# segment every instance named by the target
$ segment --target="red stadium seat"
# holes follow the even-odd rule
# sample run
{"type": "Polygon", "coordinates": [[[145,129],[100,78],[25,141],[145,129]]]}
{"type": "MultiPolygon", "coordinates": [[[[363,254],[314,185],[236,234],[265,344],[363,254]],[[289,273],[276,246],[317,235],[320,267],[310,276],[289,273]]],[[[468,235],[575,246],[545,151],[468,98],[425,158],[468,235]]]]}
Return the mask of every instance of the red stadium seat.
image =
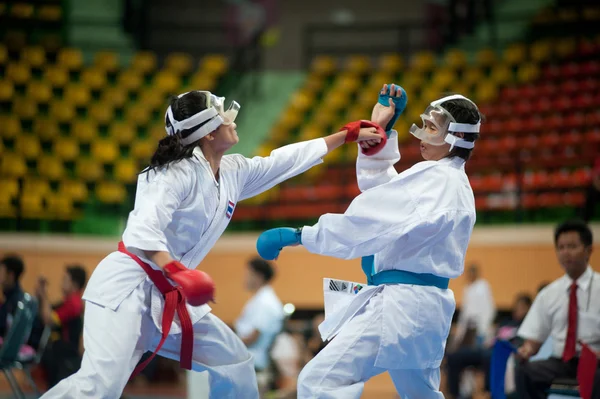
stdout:
{"type": "Polygon", "coordinates": [[[521,139],[519,142],[520,147],[525,150],[533,150],[537,148],[540,145],[538,137],[535,135],[531,134],[521,139]]]}
{"type": "Polygon", "coordinates": [[[592,94],[595,90],[596,92],[600,86],[600,81],[596,78],[589,77],[587,78],[579,81],[579,88],[580,92],[592,94]]]}
{"type": "Polygon", "coordinates": [[[571,175],[571,179],[575,187],[584,187],[590,184],[590,183],[592,179],[592,173],[590,169],[588,168],[582,168],[574,171],[571,175]]]}
{"type": "Polygon", "coordinates": [[[560,72],[562,80],[563,79],[572,79],[577,77],[580,73],[580,67],[578,63],[572,62],[562,66],[560,72]]]}
{"type": "Polygon", "coordinates": [[[568,146],[572,146],[579,145],[585,139],[584,135],[577,130],[572,130],[562,136],[563,143],[568,146]]]}
{"type": "Polygon", "coordinates": [[[543,72],[543,79],[553,81],[558,79],[561,78],[561,71],[559,67],[555,65],[551,65],[547,67],[546,67],[543,72]]]}
{"type": "Polygon", "coordinates": [[[577,113],[568,114],[568,115],[564,120],[564,126],[569,129],[578,129],[583,128],[586,124],[586,118],[584,113],[580,112],[575,112],[577,113]]]}
{"type": "Polygon", "coordinates": [[[524,127],[525,125],[522,119],[520,118],[513,117],[505,123],[505,129],[506,133],[518,135],[522,133],[524,131],[524,127]]]}
{"type": "Polygon", "coordinates": [[[536,100],[533,104],[532,109],[535,113],[542,114],[549,112],[552,110],[552,103],[549,97],[543,96],[542,96],[536,100]]]}
{"type": "Polygon", "coordinates": [[[572,207],[576,207],[578,208],[582,206],[585,202],[585,196],[583,192],[568,192],[570,193],[565,193],[563,197],[563,204],[572,207]]]}
{"type": "Polygon", "coordinates": [[[552,114],[551,116],[545,119],[545,125],[547,129],[552,130],[559,130],[563,128],[564,126],[564,120],[561,115],[556,114],[552,114]]]}
{"type": "Polygon", "coordinates": [[[588,108],[592,108],[594,105],[594,98],[590,93],[584,92],[583,93],[577,96],[573,99],[573,107],[578,110],[587,110],[588,108]]]}
{"type": "Polygon", "coordinates": [[[577,81],[575,80],[566,80],[561,83],[559,87],[559,91],[556,96],[557,97],[561,97],[570,96],[574,94],[578,94],[579,90],[579,85],[577,81]]]}
{"type": "Polygon", "coordinates": [[[513,108],[514,112],[515,112],[519,115],[525,116],[529,116],[532,112],[533,110],[533,106],[531,101],[527,100],[523,100],[516,103],[513,108]]]}
{"type": "Polygon", "coordinates": [[[585,142],[589,144],[589,145],[600,144],[600,129],[598,128],[594,128],[594,129],[587,131],[584,136],[585,138],[585,142]]]}
{"type": "Polygon", "coordinates": [[[598,77],[599,74],[600,76],[600,63],[597,61],[589,61],[582,64],[581,63],[580,74],[583,77],[598,77]]]}
{"type": "Polygon", "coordinates": [[[558,91],[558,87],[555,83],[551,82],[545,82],[538,86],[537,92],[539,97],[551,97],[555,95],[558,91]]]}
{"type": "Polygon", "coordinates": [[[536,133],[544,130],[545,126],[544,121],[541,117],[537,115],[534,115],[524,119],[523,122],[524,131],[530,133],[536,133]]]}

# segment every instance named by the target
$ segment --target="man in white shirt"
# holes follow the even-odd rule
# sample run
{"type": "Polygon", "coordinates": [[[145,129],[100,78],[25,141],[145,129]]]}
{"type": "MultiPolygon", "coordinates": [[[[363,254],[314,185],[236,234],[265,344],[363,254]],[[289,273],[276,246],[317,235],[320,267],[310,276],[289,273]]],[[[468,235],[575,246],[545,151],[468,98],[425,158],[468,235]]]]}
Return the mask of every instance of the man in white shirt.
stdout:
{"type": "Polygon", "coordinates": [[[241,315],[235,322],[235,330],[253,356],[256,371],[266,370],[270,364],[269,351],[277,334],[282,330],[284,317],[283,306],[270,284],[275,274],[274,268],[269,262],[259,258],[253,258],[248,263],[246,279],[246,288],[255,295],[245,305],[241,315]]]}
{"type": "MultiPolygon", "coordinates": [[[[517,392],[522,399],[546,398],[546,391],[556,378],[576,378],[581,347],[580,341],[588,345],[595,352],[600,351],[600,277],[600,273],[594,272],[588,263],[592,252],[593,238],[591,230],[583,221],[568,221],[558,226],[555,232],[555,244],[558,260],[566,274],[543,289],[536,298],[518,333],[525,341],[518,351],[519,357],[524,361],[516,371],[517,392]],[[550,359],[528,362],[529,358],[538,352],[542,344],[548,337],[552,337],[553,347],[550,359]]],[[[594,385],[593,399],[600,398],[600,374],[597,370],[594,385]]]]}

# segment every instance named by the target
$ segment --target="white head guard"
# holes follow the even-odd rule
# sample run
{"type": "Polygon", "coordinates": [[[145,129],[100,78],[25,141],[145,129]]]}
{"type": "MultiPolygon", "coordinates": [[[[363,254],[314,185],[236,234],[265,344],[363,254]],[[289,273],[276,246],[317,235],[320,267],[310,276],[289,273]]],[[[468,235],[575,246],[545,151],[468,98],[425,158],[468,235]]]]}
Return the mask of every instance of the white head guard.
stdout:
{"type": "MultiPolygon", "coordinates": [[[[183,145],[188,145],[198,140],[217,129],[221,125],[228,125],[233,123],[239,111],[240,106],[236,101],[232,101],[228,109],[224,111],[224,106],[225,98],[217,96],[208,91],[198,91],[204,93],[207,99],[206,109],[193,115],[186,119],[178,121],[174,118],[171,106],[167,108],[165,116],[165,128],[168,135],[171,136],[186,130],[185,137],[182,137],[181,141],[183,145]]],[[[178,99],[190,92],[187,92],[177,96],[178,99]]]]}
{"type": "Polygon", "coordinates": [[[409,130],[412,135],[425,142],[432,145],[440,146],[446,143],[451,144],[450,151],[455,147],[470,149],[474,148],[474,142],[463,139],[448,133],[451,132],[461,132],[467,134],[479,133],[480,129],[481,119],[475,124],[457,123],[452,115],[441,104],[447,101],[455,99],[462,99],[470,102],[476,106],[474,102],[461,95],[451,95],[432,102],[421,116],[423,123],[422,127],[413,124],[409,130]],[[435,129],[427,127],[426,121],[435,127],[435,129]]]}

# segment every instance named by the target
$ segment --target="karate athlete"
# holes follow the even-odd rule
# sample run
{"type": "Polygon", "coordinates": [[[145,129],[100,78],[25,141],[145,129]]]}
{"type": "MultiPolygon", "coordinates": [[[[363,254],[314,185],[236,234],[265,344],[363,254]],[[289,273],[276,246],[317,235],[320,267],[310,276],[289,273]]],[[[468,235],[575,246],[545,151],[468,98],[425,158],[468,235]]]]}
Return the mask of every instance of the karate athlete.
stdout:
{"type": "MultiPolygon", "coordinates": [[[[344,214],[328,214],[321,216],[317,224],[298,229],[282,228],[265,231],[257,241],[258,253],[266,259],[276,258],[283,246],[301,244],[310,252],[345,259],[363,258],[362,265],[369,285],[324,279],[326,320],[319,326],[322,338],[331,342],[302,370],[298,384],[298,398],[359,398],[366,380],[388,370],[402,399],[444,398],[440,390],[440,366],[455,307],[454,294],[448,287],[449,279],[463,274],[465,254],[476,218],[474,198],[464,167],[478,136],[481,116],[475,104],[463,96],[455,95],[432,102],[421,116],[423,123],[422,127],[412,126],[409,131],[421,141],[421,154],[425,160],[398,174],[393,166],[400,158],[396,132],[392,132],[382,151],[372,157],[359,153],[357,164],[357,179],[362,193],[354,199],[344,214]]],[[[386,125],[395,108],[376,104],[371,119],[382,126],[386,125]]],[[[380,100],[405,95],[403,89],[385,85],[380,95],[380,100]]]]}
{"type": "Polygon", "coordinates": [[[323,156],[349,139],[384,142],[385,132],[371,127],[362,128],[357,135],[351,136],[342,131],[324,138],[294,144],[274,150],[269,157],[249,159],[237,154],[223,154],[239,141],[234,121],[240,106],[235,102],[225,111],[224,99],[208,92],[194,91],[183,94],[172,100],[165,117],[167,136],[161,140],[148,168],[141,173],[138,179],[135,207],[130,214],[119,248],[100,262],[90,279],[83,297],[86,301],[84,325],[84,354],[80,370],[45,394],[44,398],[78,399],[85,398],[118,398],[142,355],[149,350],[165,357],[180,361],[183,367],[210,373],[210,398],[259,398],[253,361],[242,341],[219,319],[211,314],[207,304],[213,295],[213,283],[208,275],[196,269],[228,225],[238,201],[254,196],[320,163],[323,156]]]}

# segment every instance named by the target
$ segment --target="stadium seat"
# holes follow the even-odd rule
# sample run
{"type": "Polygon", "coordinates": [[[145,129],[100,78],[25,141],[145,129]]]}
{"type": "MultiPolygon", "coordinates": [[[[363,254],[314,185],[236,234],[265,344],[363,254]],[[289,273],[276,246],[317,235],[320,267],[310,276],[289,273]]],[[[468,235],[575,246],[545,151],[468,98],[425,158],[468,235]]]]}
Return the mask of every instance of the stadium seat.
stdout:
{"type": "Polygon", "coordinates": [[[66,161],[72,161],[76,160],[79,155],[79,151],[80,149],[79,145],[75,139],[65,137],[61,137],[54,141],[53,146],[53,153],[58,156],[61,160],[66,161]]]}
{"type": "Polygon", "coordinates": [[[82,52],[78,49],[70,48],[64,48],[57,54],[57,66],[61,67],[69,71],[80,71],[83,67],[84,60],[82,52]]]}
{"type": "MultiPolygon", "coordinates": [[[[193,75],[190,80],[191,89],[196,90],[205,90],[212,91],[216,88],[217,82],[215,77],[204,71],[199,71],[193,75]]],[[[185,89],[180,91],[185,92],[185,89]]]]}
{"type": "Polygon", "coordinates": [[[527,54],[527,47],[523,44],[514,44],[509,46],[504,50],[503,55],[503,60],[505,64],[512,67],[522,64],[526,60],[527,54]]]}
{"type": "Polygon", "coordinates": [[[112,140],[102,139],[98,139],[92,142],[91,149],[92,158],[98,162],[106,164],[110,164],[114,163],[119,156],[119,149],[117,143],[112,140]]]}
{"type": "Polygon", "coordinates": [[[14,95],[14,87],[13,83],[7,80],[1,80],[0,83],[0,104],[4,104],[12,100],[14,95]]]}
{"type": "Polygon", "coordinates": [[[6,69],[6,77],[16,85],[24,86],[30,81],[31,77],[31,71],[29,65],[22,63],[9,63],[6,69]]]}
{"type": "Polygon", "coordinates": [[[350,95],[354,93],[358,89],[361,84],[361,82],[358,77],[350,74],[345,73],[339,75],[335,81],[332,90],[339,91],[346,95],[350,95]]]}
{"type": "Polygon", "coordinates": [[[129,123],[125,121],[111,123],[109,130],[109,137],[118,144],[125,145],[131,144],[135,140],[136,136],[136,131],[134,127],[129,123]]]}
{"type": "Polygon", "coordinates": [[[177,75],[182,76],[188,75],[191,71],[193,67],[193,60],[191,56],[187,54],[183,53],[172,53],[167,56],[165,60],[165,69],[177,75]]]}
{"type": "Polygon", "coordinates": [[[143,77],[136,70],[131,69],[123,71],[119,74],[117,80],[117,85],[125,89],[129,92],[137,92],[143,84],[143,77]]]}
{"type": "Polygon", "coordinates": [[[138,103],[131,106],[126,109],[125,117],[128,122],[135,126],[145,126],[151,121],[152,115],[152,110],[147,106],[143,104],[138,103]]]}
{"type": "Polygon", "coordinates": [[[436,61],[435,55],[431,52],[426,51],[422,51],[414,54],[411,59],[411,68],[418,73],[423,73],[431,71],[434,68],[436,61]]]}
{"type": "Polygon", "coordinates": [[[31,177],[24,179],[22,192],[29,192],[38,194],[44,196],[52,192],[49,182],[47,180],[39,178],[34,178],[31,177]]]}
{"type": "Polygon", "coordinates": [[[17,214],[16,207],[13,205],[19,193],[19,187],[17,179],[2,179],[0,182],[0,218],[14,218],[17,214]]]}
{"type": "Polygon", "coordinates": [[[81,77],[81,82],[88,87],[93,91],[98,91],[103,90],[107,83],[106,73],[104,70],[97,68],[87,68],[82,72],[81,77]]]}
{"type": "Polygon", "coordinates": [[[1,168],[0,168],[3,177],[14,178],[19,178],[25,176],[27,172],[27,168],[24,157],[14,153],[7,153],[2,156],[1,162],[1,168]]]}
{"type": "Polygon", "coordinates": [[[12,106],[12,112],[18,117],[22,120],[33,120],[37,115],[38,111],[37,104],[33,100],[26,97],[18,97],[14,99],[12,106]]]}
{"type": "Polygon", "coordinates": [[[557,55],[561,58],[565,58],[571,55],[576,51],[577,45],[575,39],[571,37],[566,38],[558,39],[555,45],[555,50],[557,55]]]}
{"type": "Polygon", "coordinates": [[[6,46],[3,45],[5,44],[0,43],[0,65],[4,65],[7,63],[8,59],[8,52],[6,46]]]}
{"type": "Polygon", "coordinates": [[[44,49],[40,46],[35,46],[31,47],[27,47],[22,50],[20,59],[23,62],[31,67],[31,68],[40,69],[46,64],[46,54],[44,49]]]}
{"type": "Polygon", "coordinates": [[[384,54],[379,57],[379,72],[390,74],[397,74],[404,66],[404,62],[401,56],[397,54],[394,53],[390,54],[384,54]]]}
{"type": "Polygon", "coordinates": [[[39,20],[46,22],[56,23],[61,21],[63,16],[63,12],[61,6],[57,5],[41,5],[38,10],[37,16],[39,20]]]}
{"type": "Polygon", "coordinates": [[[116,162],[114,169],[114,176],[117,182],[128,184],[136,182],[138,174],[140,171],[137,164],[134,160],[130,159],[121,159],[116,162]]]}
{"type": "Polygon", "coordinates": [[[452,69],[457,70],[463,69],[467,64],[467,59],[466,55],[463,50],[457,49],[451,49],[447,51],[444,57],[444,62],[443,60],[444,65],[452,69]]]}
{"type": "Polygon", "coordinates": [[[101,70],[107,73],[114,73],[118,70],[119,66],[119,61],[118,54],[114,52],[108,51],[99,51],[94,56],[94,65],[101,70]]]}
{"type": "Polygon", "coordinates": [[[46,197],[47,205],[47,218],[54,220],[72,220],[76,218],[76,213],[75,209],[73,205],[73,200],[69,197],[64,195],[56,194],[51,194],[46,197]]]}
{"type": "Polygon", "coordinates": [[[152,140],[139,140],[133,143],[131,150],[131,154],[133,158],[144,163],[148,163],[150,159],[157,147],[157,143],[152,140]]]}
{"type": "Polygon", "coordinates": [[[10,15],[15,18],[25,20],[29,20],[33,18],[34,14],[35,8],[33,4],[23,2],[21,3],[13,3],[10,9],[10,15]]]}
{"type": "Polygon", "coordinates": [[[78,108],[82,108],[87,106],[91,100],[91,94],[88,86],[81,84],[72,84],[64,87],[64,93],[63,98],[65,102],[74,106],[78,108]]]}
{"type": "Polygon", "coordinates": [[[494,50],[490,49],[482,49],[477,52],[476,57],[476,65],[480,67],[487,68],[491,68],[497,64],[497,56],[494,50]]]}
{"type": "Polygon", "coordinates": [[[331,75],[336,70],[337,66],[336,60],[332,57],[328,56],[318,56],[313,59],[310,70],[317,76],[325,77],[331,75]]]}
{"type": "Polygon", "coordinates": [[[114,111],[110,104],[99,102],[97,103],[93,103],[88,109],[88,116],[92,121],[98,125],[109,125],[114,117],[114,111]]]}
{"type": "Polygon", "coordinates": [[[26,92],[26,96],[30,98],[38,104],[48,104],[51,100],[53,96],[52,87],[47,82],[34,80],[30,82],[27,86],[26,92]]]}
{"type": "Polygon", "coordinates": [[[84,181],[78,180],[62,180],[59,185],[58,193],[67,197],[71,199],[75,202],[85,202],[88,198],[88,190],[84,181]]]}
{"type": "Polygon", "coordinates": [[[40,140],[45,141],[50,141],[61,133],[57,123],[53,120],[46,117],[39,117],[34,120],[33,127],[33,132],[40,140]]]}
{"type": "Polygon", "coordinates": [[[542,63],[546,62],[550,60],[553,54],[553,43],[549,40],[539,41],[535,42],[530,46],[529,51],[529,55],[532,61],[536,63],[542,63]]]}
{"type": "Polygon", "coordinates": [[[54,181],[57,181],[61,179],[65,176],[65,172],[64,167],[62,161],[58,158],[54,156],[48,155],[43,155],[38,159],[37,164],[37,170],[39,175],[54,181]]]}
{"type": "Polygon", "coordinates": [[[123,108],[126,104],[128,100],[128,95],[127,91],[123,88],[119,86],[115,86],[113,87],[107,87],[102,93],[100,99],[101,102],[111,105],[114,109],[119,109],[123,108]]]}
{"type": "Polygon", "coordinates": [[[69,124],[74,118],[76,114],[75,108],[72,104],[68,103],[63,100],[59,100],[51,103],[49,113],[50,117],[59,123],[69,124]]]}
{"type": "Polygon", "coordinates": [[[76,176],[84,181],[89,182],[93,182],[97,181],[103,177],[104,173],[102,166],[98,161],[86,158],[79,158],[76,163],[75,170],[76,176]]]}
{"type": "Polygon", "coordinates": [[[46,213],[43,204],[43,197],[39,193],[31,192],[23,192],[19,198],[20,208],[20,213],[23,218],[28,219],[45,219],[46,213]]]}
{"type": "Polygon", "coordinates": [[[101,182],[97,184],[95,191],[96,197],[102,202],[108,204],[122,204],[126,197],[126,191],[122,185],[117,183],[111,182],[101,182]]]}
{"type": "Polygon", "coordinates": [[[70,135],[81,143],[89,143],[93,140],[98,136],[98,127],[93,121],[85,119],[87,120],[75,120],[71,125],[70,131],[70,135]]]}
{"type": "Polygon", "coordinates": [[[61,88],[65,86],[69,81],[69,75],[67,67],[55,66],[49,66],[45,71],[44,76],[44,80],[50,83],[53,87],[57,88],[61,88]]]}
{"type": "Polygon", "coordinates": [[[155,54],[151,52],[142,51],[135,53],[131,61],[130,69],[139,73],[144,76],[152,73],[156,70],[157,64],[157,60],[155,54]]]}
{"type": "Polygon", "coordinates": [[[177,89],[181,87],[181,81],[178,75],[178,71],[167,70],[163,70],[154,76],[153,84],[153,88],[158,91],[157,95],[161,95],[168,94],[172,95],[179,94],[177,89]]]}
{"type": "Polygon", "coordinates": [[[345,65],[345,70],[352,74],[357,75],[363,75],[367,73],[371,68],[371,60],[367,56],[359,55],[353,55],[348,58],[345,65]]]}
{"type": "Polygon", "coordinates": [[[21,155],[27,160],[34,160],[40,155],[41,151],[41,147],[38,138],[35,136],[27,134],[22,134],[17,136],[15,142],[15,148],[17,153],[21,155]]]}

